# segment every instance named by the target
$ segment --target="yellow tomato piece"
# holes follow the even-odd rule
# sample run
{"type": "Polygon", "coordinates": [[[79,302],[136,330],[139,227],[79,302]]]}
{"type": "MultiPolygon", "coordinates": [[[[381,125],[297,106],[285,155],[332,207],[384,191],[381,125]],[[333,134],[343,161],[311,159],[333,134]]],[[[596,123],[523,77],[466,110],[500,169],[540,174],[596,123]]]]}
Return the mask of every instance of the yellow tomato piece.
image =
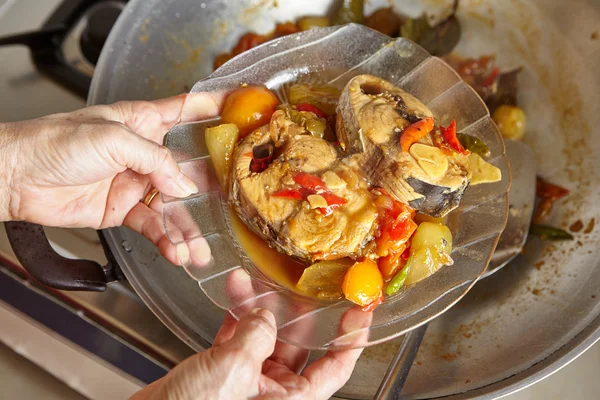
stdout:
{"type": "Polygon", "coordinates": [[[444,224],[445,220],[445,218],[439,218],[430,216],[425,214],[417,213],[414,219],[414,221],[418,224],[420,224],[424,222],[430,222],[438,224],[444,224]]]}
{"type": "Polygon", "coordinates": [[[412,250],[415,252],[423,248],[431,248],[437,250],[437,252],[445,252],[450,255],[452,248],[452,236],[448,227],[442,224],[430,222],[423,222],[418,227],[413,237],[411,245],[412,250]]]}
{"type": "Polygon", "coordinates": [[[276,96],[270,90],[265,87],[259,86],[248,86],[236,90],[229,95],[225,102],[222,114],[222,122],[236,124],[240,132],[240,138],[244,137],[263,125],[268,124],[279,103],[276,96]]]}
{"type": "Polygon", "coordinates": [[[526,116],[524,111],[519,107],[508,105],[501,105],[493,113],[492,118],[497,125],[503,137],[507,139],[520,140],[524,137],[526,128],[526,116]]]}
{"type": "Polygon", "coordinates": [[[381,297],[384,281],[376,263],[369,259],[355,263],[348,271],[345,276],[342,287],[344,295],[347,299],[363,307],[370,304],[381,297]]]}

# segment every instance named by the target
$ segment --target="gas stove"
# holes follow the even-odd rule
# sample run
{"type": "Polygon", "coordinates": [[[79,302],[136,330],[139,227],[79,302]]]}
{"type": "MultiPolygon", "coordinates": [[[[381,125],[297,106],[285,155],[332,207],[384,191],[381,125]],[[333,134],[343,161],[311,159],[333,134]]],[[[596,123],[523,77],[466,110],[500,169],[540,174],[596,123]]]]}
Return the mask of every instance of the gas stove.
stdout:
{"type": "MultiPolygon", "coordinates": [[[[170,332],[143,303],[126,282],[111,284],[104,293],[64,292],[46,288],[34,282],[20,266],[11,249],[2,224],[0,231],[0,340],[90,398],[126,398],[142,386],[162,376],[175,364],[194,352],[170,332]]],[[[118,0],[0,0],[0,58],[3,66],[0,72],[0,121],[24,120],[58,112],[70,111],[84,106],[95,64],[108,34],[127,1],[118,0]]],[[[54,248],[64,257],[89,259],[105,264],[106,260],[97,232],[89,229],[68,229],[48,228],[46,232],[54,248]]]]}

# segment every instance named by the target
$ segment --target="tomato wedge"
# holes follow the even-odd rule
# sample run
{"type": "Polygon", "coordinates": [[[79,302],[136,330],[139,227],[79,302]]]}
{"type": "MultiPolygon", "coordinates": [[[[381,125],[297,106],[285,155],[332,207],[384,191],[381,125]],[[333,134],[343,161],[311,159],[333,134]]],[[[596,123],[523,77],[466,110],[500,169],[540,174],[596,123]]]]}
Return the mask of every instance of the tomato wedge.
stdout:
{"type": "Polygon", "coordinates": [[[440,126],[440,129],[445,142],[455,151],[461,154],[467,155],[471,152],[465,149],[464,149],[462,145],[457,137],[456,132],[456,122],[454,119],[447,128],[440,126]]]}
{"type": "Polygon", "coordinates": [[[311,112],[317,115],[318,117],[322,118],[326,118],[329,116],[321,110],[315,106],[309,103],[303,103],[301,104],[297,104],[296,107],[298,111],[309,112],[311,112]]]}
{"type": "Polygon", "coordinates": [[[390,239],[397,242],[400,241],[406,241],[410,238],[417,228],[417,224],[416,224],[408,213],[403,213],[394,221],[389,230],[390,239]]]}
{"type": "MultiPolygon", "coordinates": [[[[380,257],[390,256],[396,253],[400,253],[404,252],[409,242],[410,237],[412,236],[417,228],[417,224],[413,220],[416,214],[415,210],[411,207],[392,199],[393,208],[389,209],[380,210],[380,218],[379,220],[380,234],[376,239],[377,250],[380,257]]],[[[382,194],[382,196],[387,196],[391,198],[384,189],[378,189],[382,194]]]]}
{"type": "Polygon", "coordinates": [[[325,184],[318,176],[304,172],[298,172],[293,176],[293,180],[299,185],[305,189],[312,190],[316,192],[328,190],[325,184]]]}
{"type": "Polygon", "coordinates": [[[538,177],[536,183],[536,196],[546,199],[552,199],[554,200],[562,198],[566,196],[570,193],[569,190],[559,186],[551,183],[547,181],[542,178],[538,177]]]}
{"type": "Polygon", "coordinates": [[[408,152],[411,145],[428,134],[433,130],[434,126],[434,118],[428,117],[416,122],[405,128],[401,135],[400,140],[400,144],[404,152],[408,152]]]}
{"type": "Polygon", "coordinates": [[[386,256],[378,259],[378,266],[383,278],[386,282],[393,278],[396,274],[396,273],[402,269],[406,262],[402,257],[404,253],[396,252],[398,253],[393,253],[386,256]]]}

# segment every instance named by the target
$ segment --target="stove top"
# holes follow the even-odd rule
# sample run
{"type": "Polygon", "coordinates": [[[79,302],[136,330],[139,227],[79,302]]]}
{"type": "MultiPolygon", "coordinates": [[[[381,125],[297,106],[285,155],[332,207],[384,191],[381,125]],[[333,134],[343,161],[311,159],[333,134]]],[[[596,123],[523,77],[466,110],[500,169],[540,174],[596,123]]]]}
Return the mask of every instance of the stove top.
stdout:
{"type": "Polygon", "coordinates": [[[115,22],[126,4],[126,0],[64,0],[52,13],[38,30],[0,38],[0,45],[22,44],[30,48],[33,61],[38,70],[59,84],[83,98],[87,97],[92,75],[104,44],[115,22]]]}

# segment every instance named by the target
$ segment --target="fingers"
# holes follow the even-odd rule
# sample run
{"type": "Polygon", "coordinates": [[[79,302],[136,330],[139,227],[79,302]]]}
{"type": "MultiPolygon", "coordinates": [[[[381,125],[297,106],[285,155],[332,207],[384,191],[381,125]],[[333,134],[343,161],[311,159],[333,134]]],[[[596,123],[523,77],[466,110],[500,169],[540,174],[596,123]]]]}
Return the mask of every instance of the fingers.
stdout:
{"type": "Polygon", "coordinates": [[[302,374],[310,383],[315,399],[328,399],[336,392],[343,387],[350,377],[357,361],[363,349],[357,349],[336,352],[330,351],[326,353],[323,357],[309,365],[302,374]]]}
{"type": "Polygon", "coordinates": [[[277,363],[286,366],[291,371],[298,374],[303,370],[307,363],[310,354],[310,350],[303,349],[293,345],[278,341],[276,345],[273,354],[269,359],[277,363]]]}
{"type": "Polygon", "coordinates": [[[127,215],[123,223],[126,226],[141,234],[153,243],[159,250],[165,259],[173,264],[186,266],[191,264],[198,265],[204,265],[208,263],[211,258],[211,251],[209,246],[204,238],[197,238],[189,242],[185,242],[173,245],[166,234],[161,213],[155,210],[149,208],[141,203],[137,203],[127,215]]]}
{"type": "Polygon", "coordinates": [[[223,322],[217,333],[213,342],[213,346],[219,346],[228,341],[232,338],[235,332],[238,322],[229,312],[226,312],[223,322]]]}
{"type": "Polygon", "coordinates": [[[365,312],[357,307],[353,307],[343,316],[340,329],[340,336],[343,340],[342,345],[349,347],[360,347],[355,349],[339,351],[328,351],[323,357],[309,365],[302,374],[310,383],[316,399],[328,399],[346,383],[350,377],[357,361],[363,350],[362,346],[368,339],[368,329],[364,329],[370,326],[372,318],[372,312],[365,312]]]}
{"type": "MultiPolygon", "coordinates": [[[[137,203],[125,217],[124,225],[141,234],[153,243],[159,250],[166,260],[176,265],[181,265],[187,260],[183,259],[186,255],[184,249],[180,248],[179,252],[184,254],[178,255],[177,247],[171,243],[165,233],[161,214],[158,212],[149,208],[141,203],[137,203]]],[[[187,247],[184,242],[180,247],[187,247]]]]}
{"type": "Polygon", "coordinates": [[[254,309],[240,320],[231,339],[220,346],[223,351],[241,352],[252,360],[260,367],[265,360],[272,354],[275,346],[277,333],[276,326],[275,317],[270,311],[263,309],[254,309]]]}
{"type": "Polygon", "coordinates": [[[221,111],[227,92],[218,93],[190,93],[154,101],[128,101],[120,102],[107,106],[97,106],[89,107],[82,111],[75,112],[78,117],[86,117],[97,118],[121,123],[138,134],[157,143],[162,143],[164,135],[177,123],[187,123],[218,116],[221,111]]]}
{"type": "MultiPolygon", "coordinates": [[[[245,314],[255,307],[253,300],[246,301],[254,297],[254,293],[251,278],[244,269],[238,268],[228,274],[226,282],[226,292],[232,305],[243,304],[241,312],[245,314]]],[[[224,320],[220,328],[215,337],[213,346],[218,346],[233,338],[238,321],[228,310],[225,315],[224,320]]]]}
{"type": "MultiPolygon", "coordinates": [[[[290,370],[298,374],[305,368],[311,351],[283,342],[278,342],[274,352],[270,359],[280,364],[285,366],[290,370]]],[[[311,313],[313,307],[302,304],[297,304],[297,314],[301,315],[305,314],[304,318],[284,328],[280,333],[289,341],[296,343],[305,343],[309,337],[314,334],[314,328],[315,321],[311,313]]]]}
{"type": "Polygon", "coordinates": [[[176,197],[186,197],[198,192],[198,189],[194,182],[183,173],[167,148],[125,129],[117,127],[108,133],[100,132],[92,139],[101,153],[105,150],[113,161],[123,169],[128,168],[143,175],[147,175],[151,183],[160,191],[165,194],[176,197]]]}

